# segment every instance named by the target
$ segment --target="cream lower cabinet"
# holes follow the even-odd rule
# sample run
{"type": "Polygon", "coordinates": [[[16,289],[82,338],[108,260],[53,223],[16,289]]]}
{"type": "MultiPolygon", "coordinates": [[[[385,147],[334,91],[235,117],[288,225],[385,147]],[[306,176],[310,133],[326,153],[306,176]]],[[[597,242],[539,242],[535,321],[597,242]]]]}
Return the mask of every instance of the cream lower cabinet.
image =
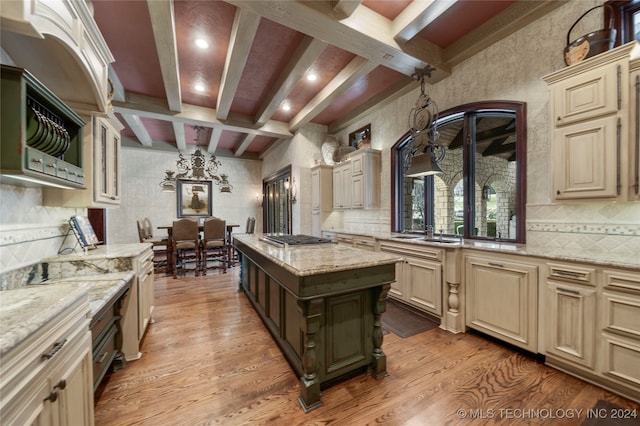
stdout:
{"type": "Polygon", "coordinates": [[[608,386],[635,400],[640,402],[640,274],[636,271],[610,270],[606,269],[602,271],[603,279],[602,304],[600,320],[599,348],[601,357],[598,365],[601,376],[606,379],[608,386]]]}
{"type": "Polygon", "coordinates": [[[595,368],[595,344],[597,317],[596,312],[596,295],[595,269],[582,266],[558,264],[547,264],[545,305],[543,306],[546,343],[546,356],[551,357],[557,357],[590,370],[595,368]]]}
{"type": "Polygon", "coordinates": [[[465,255],[465,274],[466,326],[532,352],[537,352],[538,265],[522,262],[523,258],[495,254],[491,256],[465,255]]]}
{"type": "Polygon", "coordinates": [[[629,168],[630,172],[629,193],[628,200],[640,200],[640,58],[636,58],[630,62],[630,83],[631,87],[630,116],[630,147],[629,168]]]}
{"type": "Polygon", "coordinates": [[[121,322],[122,326],[123,340],[122,351],[127,361],[132,360],[139,359],[142,355],[140,351],[140,343],[149,324],[152,320],[152,316],[154,305],[154,283],[153,260],[153,252],[150,246],[132,260],[134,271],[136,275],[135,281],[123,299],[122,316],[121,322]]]}
{"type": "Polygon", "coordinates": [[[26,341],[18,352],[4,357],[1,369],[2,393],[0,397],[0,422],[3,426],[46,425],[58,426],[75,425],[90,426],[94,424],[93,397],[93,377],[91,349],[91,334],[89,330],[88,302],[86,299],[68,308],[43,329],[39,330],[26,341]]]}
{"type": "Polygon", "coordinates": [[[380,251],[404,256],[404,261],[396,263],[396,282],[392,283],[389,293],[390,297],[408,304],[422,311],[441,318],[443,313],[442,291],[443,281],[442,264],[444,256],[443,250],[428,246],[390,242],[381,239],[380,243],[380,251]]]}

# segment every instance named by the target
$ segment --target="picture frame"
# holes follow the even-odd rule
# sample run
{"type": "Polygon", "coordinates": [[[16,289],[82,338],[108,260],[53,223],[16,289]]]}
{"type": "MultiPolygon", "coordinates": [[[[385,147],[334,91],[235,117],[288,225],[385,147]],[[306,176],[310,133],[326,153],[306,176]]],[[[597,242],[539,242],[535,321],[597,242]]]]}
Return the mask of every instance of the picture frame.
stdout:
{"type": "Polygon", "coordinates": [[[193,180],[179,179],[177,182],[176,194],[177,192],[177,215],[179,218],[192,217],[208,217],[212,216],[212,180],[193,180]]]}
{"type": "Polygon", "coordinates": [[[370,148],[371,144],[371,124],[367,124],[367,125],[360,128],[349,134],[349,145],[356,150],[364,148],[370,148]]]}

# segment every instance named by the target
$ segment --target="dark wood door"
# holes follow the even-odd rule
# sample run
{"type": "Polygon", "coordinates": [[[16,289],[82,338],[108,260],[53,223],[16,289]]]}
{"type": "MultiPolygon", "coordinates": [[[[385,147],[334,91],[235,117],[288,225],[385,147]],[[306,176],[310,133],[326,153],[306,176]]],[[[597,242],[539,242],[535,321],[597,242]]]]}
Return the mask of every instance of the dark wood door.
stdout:
{"type": "Polygon", "coordinates": [[[87,213],[89,221],[91,224],[99,241],[103,244],[107,244],[106,237],[106,209],[95,209],[89,208],[87,213]]]}

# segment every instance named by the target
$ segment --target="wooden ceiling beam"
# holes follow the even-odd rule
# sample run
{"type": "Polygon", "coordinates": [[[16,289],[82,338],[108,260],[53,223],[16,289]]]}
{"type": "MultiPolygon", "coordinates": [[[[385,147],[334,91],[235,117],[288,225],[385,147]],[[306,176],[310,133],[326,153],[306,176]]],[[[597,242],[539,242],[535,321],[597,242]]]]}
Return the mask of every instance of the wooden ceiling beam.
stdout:
{"type": "Polygon", "coordinates": [[[174,134],[176,142],[176,147],[179,152],[186,151],[186,141],[185,134],[184,123],[174,121],[172,124],[174,134]]]}
{"type": "Polygon", "coordinates": [[[123,118],[138,140],[143,146],[150,147],[152,146],[152,139],[146,129],[140,117],[140,116],[132,114],[122,114],[123,118]]]}
{"type": "Polygon", "coordinates": [[[355,81],[367,74],[377,67],[377,64],[360,57],[356,57],[337,75],[304,107],[300,111],[289,123],[291,131],[295,131],[312,120],[340,95],[350,88],[355,81]]]}
{"type": "Polygon", "coordinates": [[[413,1],[393,20],[392,27],[394,38],[398,43],[402,44],[412,39],[429,24],[433,22],[456,2],[456,0],[427,0],[423,1],[413,1]]]}
{"type": "MultiPolygon", "coordinates": [[[[171,122],[176,121],[188,124],[195,124],[210,127],[218,126],[225,130],[261,135],[280,138],[293,136],[289,129],[288,123],[272,120],[261,126],[253,128],[241,124],[237,122],[233,123],[220,121],[216,116],[216,109],[182,103],[182,112],[177,113],[168,109],[164,100],[147,96],[131,93],[126,93],[127,102],[113,101],[113,108],[116,113],[135,115],[171,122]]],[[[252,117],[243,117],[248,124],[253,122],[252,117]]]]}
{"type": "Polygon", "coordinates": [[[362,0],[330,0],[333,4],[333,10],[337,13],[343,18],[350,16],[361,4],[362,0]]]}
{"type": "Polygon", "coordinates": [[[242,155],[245,151],[251,144],[257,135],[253,134],[247,134],[240,145],[234,152],[234,156],[238,157],[242,155]]]}
{"type": "Polygon", "coordinates": [[[180,82],[174,13],[173,4],[172,0],[147,0],[148,9],[151,20],[152,27],[162,75],[168,104],[170,110],[180,112],[182,103],[180,82]]]}
{"type": "Polygon", "coordinates": [[[246,10],[238,8],[236,12],[232,29],[230,41],[220,87],[217,100],[217,118],[221,120],[226,119],[229,113],[244,69],[257,31],[261,17],[246,10]]]}
{"type": "Polygon", "coordinates": [[[219,126],[215,126],[212,130],[207,150],[210,154],[214,154],[216,150],[219,143],[220,139],[223,129],[219,126]]]}
{"type": "Polygon", "coordinates": [[[273,86],[272,90],[268,93],[263,104],[260,108],[255,120],[256,124],[261,125],[269,120],[281,104],[289,95],[297,83],[304,75],[320,54],[324,51],[327,46],[326,42],[306,36],[298,47],[278,80],[273,86]]]}

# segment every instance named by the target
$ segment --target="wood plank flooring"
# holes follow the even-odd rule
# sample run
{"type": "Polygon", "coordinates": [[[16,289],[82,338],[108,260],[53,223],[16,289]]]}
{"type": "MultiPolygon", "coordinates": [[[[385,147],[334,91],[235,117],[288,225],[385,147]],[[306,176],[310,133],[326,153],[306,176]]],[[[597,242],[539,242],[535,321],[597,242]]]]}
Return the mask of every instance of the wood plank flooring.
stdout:
{"type": "Polygon", "coordinates": [[[243,294],[237,292],[238,268],[232,268],[227,274],[215,273],[202,277],[171,278],[157,275],[154,320],[146,334],[142,347],[143,358],[128,363],[127,367],[112,374],[104,386],[95,408],[96,425],[287,425],[450,425],[525,424],[580,425],[586,418],[586,412],[602,398],[625,408],[635,409],[640,417],[640,405],[562,373],[482,337],[467,333],[458,335],[435,329],[404,339],[390,333],[384,336],[383,348],[387,356],[388,377],[377,381],[369,376],[361,375],[335,385],[323,391],[321,407],[305,415],[297,401],[299,390],[298,379],[243,294]]]}

